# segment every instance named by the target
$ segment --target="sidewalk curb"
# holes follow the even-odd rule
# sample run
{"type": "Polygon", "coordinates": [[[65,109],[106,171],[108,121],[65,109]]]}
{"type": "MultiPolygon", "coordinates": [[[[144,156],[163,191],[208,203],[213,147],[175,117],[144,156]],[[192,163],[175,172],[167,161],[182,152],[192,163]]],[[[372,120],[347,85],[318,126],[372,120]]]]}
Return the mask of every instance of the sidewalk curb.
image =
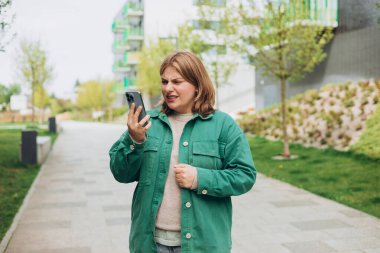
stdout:
{"type": "MultiPolygon", "coordinates": [[[[28,191],[21,205],[14,218],[10,227],[5,235],[1,241],[0,246],[0,253],[5,253],[5,252],[12,237],[17,227],[20,220],[23,215],[24,211],[29,203],[31,197],[35,190],[36,185],[40,179],[42,173],[44,172],[45,168],[45,164],[49,161],[50,157],[50,153],[54,147],[54,144],[53,146],[50,150],[47,158],[42,166],[41,166],[39,171],[36,177],[28,191]]],[[[58,139],[58,136],[56,140],[55,143],[58,139]]]]}

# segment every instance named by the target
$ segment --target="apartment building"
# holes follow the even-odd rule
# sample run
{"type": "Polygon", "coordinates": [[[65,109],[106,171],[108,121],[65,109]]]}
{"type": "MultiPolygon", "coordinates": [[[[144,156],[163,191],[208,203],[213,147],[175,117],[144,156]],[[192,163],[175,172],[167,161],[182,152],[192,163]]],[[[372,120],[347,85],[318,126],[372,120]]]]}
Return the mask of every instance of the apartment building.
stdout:
{"type": "MultiPolygon", "coordinates": [[[[197,8],[204,3],[202,0],[162,0],[158,1],[152,0],[127,0],[115,18],[112,27],[115,37],[113,48],[114,60],[113,70],[116,78],[119,82],[115,90],[121,93],[125,89],[134,87],[136,81],[138,58],[138,53],[141,49],[142,45],[150,40],[165,39],[177,42],[177,27],[190,20],[195,30],[200,30],[199,21],[197,15],[197,8]]],[[[222,52],[229,57],[236,57],[237,67],[235,72],[224,83],[218,84],[218,108],[233,115],[237,112],[255,106],[255,80],[254,69],[249,65],[243,62],[239,56],[234,55],[229,51],[222,52]]],[[[211,39],[210,44],[215,46],[210,48],[209,58],[213,57],[221,50],[216,50],[221,43],[211,39]]],[[[213,0],[213,5],[217,8],[223,8],[226,4],[226,0],[213,0]]],[[[210,24],[217,25],[217,21],[210,19],[210,24]]],[[[201,32],[212,32],[211,30],[201,32]]]]}
{"type": "MultiPolygon", "coordinates": [[[[378,22],[380,15],[380,10],[376,8],[377,0],[306,0],[311,11],[312,18],[317,17],[320,23],[334,28],[334,38],[325,48],[328,57],[314,69],[313,72],[307,75],[299,82],[287,84],[287,96],[288,98],[311,89],[318,89],[325,84],[336,83],[343,83],[349,81],[367,80],[380,77],[380,28],[378,22]]],[[[280,94],[279,83],[261,75],[260,71],[256,71],[256,85],[255,89],[257,110],[280,102],[280,94]]]]}

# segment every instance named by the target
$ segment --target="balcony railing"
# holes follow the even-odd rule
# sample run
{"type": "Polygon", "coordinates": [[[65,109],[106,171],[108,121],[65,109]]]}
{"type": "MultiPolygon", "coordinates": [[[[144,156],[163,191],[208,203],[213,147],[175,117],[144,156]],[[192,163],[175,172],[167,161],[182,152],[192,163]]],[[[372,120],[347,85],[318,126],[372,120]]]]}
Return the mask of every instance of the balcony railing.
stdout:
{"type": "Polygon", "coordinates": [[[125,30],[124,31],[124,38],[127,39],[143,39],[144,33],[144,31],[143,27],[129,27],[125,30]]]}
{"type": "Polygon", "coordinates": [[[114,21],[112,25],[112,31],[120,31],[120,32],[127,28],[128,28],[128,21],[123,19],[118,19],[114,21]]]}
{"type": "Polygon", "coordinates": [[[126,72],[130,70],[130,68],[128,62],[124,60],[118,60],[114,63],[113,67],[113,71],[116,72],[126,72]]]}
{"type": "Polygon", "coordinates": [[[124,16],[133,15],[143,15],[144,9],[144,4],[140,2],[129,2],[125,4],[123,8],[123,14],[124,16]]]}
{"type": "Polygon", "coordinates": [[[136,79],[134,78],[129,78],[125,77],[124,80],[124,87],[126,88],[131,86],[135,86],[136,84],[136,79]]]}
{"type": "MultiPolygon", "coordinates": [[[[307,15],[304,19],[308,22],[325,26],[336,27],[338,26],[338,0],[302,0],[304,1],[299,0],[293,2],[292,6],[288,10],[289,15],[292,16],[298,15],[301,13],[306,14],[307,10],[307,15]]],[[[280,3],[280,0],[272,0],[273,4],[280,3]]]]}
{"type": "Polygon", "coordinates": [[[113,44],[113,51],[115,52],[126,51],[130,49],[130,47],[127,40],[125,39],[121,39],[119,40],[115,40],[113,44]]]}

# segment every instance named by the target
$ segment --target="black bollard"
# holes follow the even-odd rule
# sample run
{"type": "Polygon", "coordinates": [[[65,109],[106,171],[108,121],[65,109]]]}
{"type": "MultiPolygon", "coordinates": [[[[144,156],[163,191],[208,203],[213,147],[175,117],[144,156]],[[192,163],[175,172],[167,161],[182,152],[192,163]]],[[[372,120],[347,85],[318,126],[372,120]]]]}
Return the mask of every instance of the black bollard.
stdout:
{"type": "Polygon", "coordinates": [[[22,131],[21,150],[21,162],[25,164],[30,164],[32,165],[37,164],[37,131],[33,130],[24,130],[22,131]]]}
{"type": "Polygon", "coordinates": [[[57,131],[56,118],[54,117],[49,117],[48,121],[49,125],[48,123],[49,127],[49,132],[56,133],[57,131]]]}

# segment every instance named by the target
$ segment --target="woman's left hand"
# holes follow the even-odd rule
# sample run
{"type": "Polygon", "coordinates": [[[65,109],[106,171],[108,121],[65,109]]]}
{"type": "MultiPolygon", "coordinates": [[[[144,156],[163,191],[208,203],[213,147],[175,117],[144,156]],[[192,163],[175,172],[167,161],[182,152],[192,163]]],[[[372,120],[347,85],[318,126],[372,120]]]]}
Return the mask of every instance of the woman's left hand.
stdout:
{"type": "Polygon", "coordinates": [[[195,168],[194,167],[187,164],[177,164],[179,165],[175,165],[174,168],[175,178],[178,184],[181,188],[186,188],[191,189],[192,185],[197,173],[195,168]]]}

